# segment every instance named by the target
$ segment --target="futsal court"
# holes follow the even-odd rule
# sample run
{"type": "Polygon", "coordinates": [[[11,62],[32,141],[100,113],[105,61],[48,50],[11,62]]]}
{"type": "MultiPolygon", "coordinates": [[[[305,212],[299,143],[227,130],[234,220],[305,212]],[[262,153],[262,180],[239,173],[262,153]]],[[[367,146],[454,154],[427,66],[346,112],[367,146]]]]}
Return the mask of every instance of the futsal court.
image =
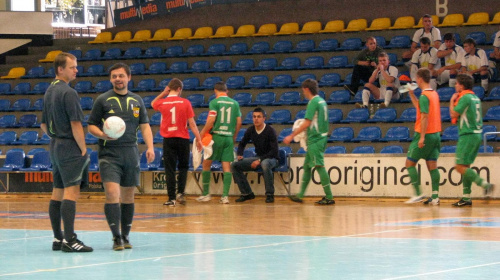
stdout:
{"type": "Polygon", "coordinates": [[[241,203],[234,203],[235,197],[230,197],[230,205],[220,205],[216,196],[209,203],[197,203],[192,195],[185,206],[169,207],[163,206],[166,196],[137,196],[135,218],[130,238],[133,249],[113,252],[111,237],[103,212],[104,199],[102,194],[85,194],[78,203],[75,227],[79,239],[95,249],[93,253],[67,253],[51,251],[52,235],[47,210],[50,197],[46,195],[0,194],[0,279],[87,279],[367,279],[500,279],[500,213],[498,201],[473,200],[473,207],[455,208],[450,205],[455,200],[442,200],[441,206],[406,205],[402,199],[375,199],[337,198],[335,206],[317,206],[313,203],[320,198],[307,198],[303,204],[294,203],[280,196],[274,204],[266,204],[263,197],[241,203]]]}

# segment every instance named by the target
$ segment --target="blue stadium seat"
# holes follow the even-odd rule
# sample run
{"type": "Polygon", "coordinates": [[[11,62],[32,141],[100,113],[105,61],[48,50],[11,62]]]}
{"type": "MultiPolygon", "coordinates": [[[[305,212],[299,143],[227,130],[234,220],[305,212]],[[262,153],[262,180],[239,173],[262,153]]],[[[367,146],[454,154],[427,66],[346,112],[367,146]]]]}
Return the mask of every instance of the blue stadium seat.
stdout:
{"type": "Polygon", "coordinates": [[[187,100],[189,100],[193,108],[197,108],[202,107],[202,106],[204,103],[204,95],[202,94],[198,94],[194,93],[196,94],[191,94],[187,96],[186,97],[187,100]]]}
{"type": "Polygon", "coordinates": [[[34,145],[38,138],[38,132],[36,131],[24,131],[19,137],[19,139],[11,143],[11,145],[34,145]]]}
{"type": "Polygon", "coordinates": [[[214,63],[213,68],[208,69],[207,72],[225,72],[230,71],[230,70],[232,67],[232,63],[231,61],[226,59],[221,59],[223,60],[219,60],[214,63]]]}
{"type": "Polygon", "coordinates": [[[0,134],[0,145],[10,145],[17,140],[17,133],[14,131],[5,131],[0,134]]]}
{"type": "Polygon", "coordinates": [[[352,72],[348,74],[347,74],[345,78],[344,77],[344,81],[339,84],[341,86],[346,85],[350,85],[351,83],[352,76],[352,72]]]}
{"type": "Polygon", "coordinates": [[[31,103],[30,99],[24,98],[14,101],[12,104],[9,110],[10,111],[28,111],[31,105],[31,103]]]}
{"type": "Polygon", "coordinates": [[[199,56],[203,54],[204,52],[204,46],[200,44],[195,44],[197,45],[192,45],[187,48],[185,53],[180,54],[179,56],[182,57],[195,56],[199,56]]]}
{"type": "Polygon", "coordinates": [[[188,66],[187,62],[183,61],[180,61],[172,63],[166,73],[172,74],[173,73],[184,73],[188,70],[188,66]]]}
{"type": "Polygon", "coordinates": [[[328,142],[334,142],[338,141],[347,142],[354,138],[354,132],[352,128],[350,127],[338,127],[334,129],[331,135],[328,140],[328,142]]]}
{"type": "Polygon", "coordinates": [[[206,71],[210,68],[210,64],[209,61],[195,61],[191,66],[191,68],[189,70],[192,72],[199,73],[208,72],[206,71]]]}
{"type": "Polygon", "coordinates": [[[393,53],[387,53],[389,58],[390,64],[394,66],[403,66],[404,64],[404,62],[402,61],[398,61],[398,59],[397,54],[393,53]]]}
{"type": "Polygon", "coordinates": [[[95,172],[99,171],[98,154],[98,152],[96,151],[92,151],[89,156],[90,160],[89,167],[89,171],[94,172],[95,172]]]}
{"type": "Polygon", "coordinates": [[[481,86],[474,86],[472,90],[473,90],[477,97],[482,100],[485,98],[485,91],[483,87],[481,86]]]}
{"type": "Polygon", "coordinates": [[[150,163],[147,162],[146,151],[144,151],[141,155],[140,163],[140,167],[141,171],[155,171],[160,169],[160,167],[163,155],[163,150],[160,148],[156,148],[154,149],[155,155],[155,159],[150,163]]]}
{"type": "Polygon", "coordinates": [[[137,132],[137,143],[142,144],[146,143],[144,141],[143,135],[142,137],[142,132],[143,131],[139,130],[137,132]]]}
{"type": "Polygon", "coordinates": [[[246,53],[248,49],[248,45],[246,43],[240,42],[239,43],[235,43],[232,45],[230,47],[228,51],[223,54],[225,55],[237,55],[246,53]]]}
{"type": "Polygon", "coordinates": [[[19,95],[28,94],[31,89],[31,84],[28,82],[20,82],[22,83],[18,83],[9,94],[19,95]]]}
{"type": "Polygon", "coordinates": [[[451,120],[450,112],[449,111],[449,107],[443,106],[439,109],[441,109],[441,118],[442,122],[450,122],[451,120]]]}
{"type": "Polygon", "coordinates": [[[454,125],[446,127],[443,131],[443,135],[442,133],[441,141],[457,141],[459,136],[458,129],[459,128],[455,125],[454,125]]]}
{"type": "Polygon", "coordinates": [[[0,111],[4,112],[9,111],[11,104],[10,100],[4,99],[0,99],[0,111]]]}
{"type": "Polygon", "coordinates": [[[252,99],[252,95],[250,93],[244,92],[238,92],[240,93],[236,93],[233,97],[233,99],[239,103],[240,107],[245,106],[251,106],[252,99]]]}
{"type": "Polygon", "coordinates": [[[35,85],[32,90],[27,93],[31,94],[44,94],[50,85],[50,83],[48,82],[40,82],[36,84],[35,85]]]}
{"type": "Polygon", "coordinates": [[[178,45],[173,46],[169,47],[165,50],[165,52],[159,57],[166,58],[178,57],[181,56],[183,53],[183,47],[178,45]]]}
{"type": "MultiPolygon", "coordinates": [[[[325,99],[325,95],[324,91],[320,90],[318,93],[318,94],[321,98],[325,99]]],[[[309,98],[308,100],[305,96],[301,102],[301,104],[307,104],[309,102],[309,98]]]]}
{"type": "Polygon", "coordinates": [[[326,148],[324,153],[327,154],[346,154],[346,148],[343,146],[330,146],[326,148]]]}
{"type": "Polygon", "coordinates": [[[45,70],[42,66],[38,66],[30,69],[28,70],[27,74],[20,77],[23,79],[39,78],[43,75],[44,75],[45,70]]]}
{"type": "Polygon", "coordinates": [[[202,55],[212,56],[216,56],[221,55],[226,52],[226,45],[224,44],[220,44],[214,44],[208,47],[207,51],[202,55]]]}
{"type": "Polygon", "coordinates": [[[16,121],[16,117],[13,115],[4,115],[0,116],[0,128],[10,128],[15,126],[16,121]]]}
{"type": "Polygon", "coordinates": [[[444,145],[446,146],[441,146],[440,153],[455,153],[456,151],[456,145],[444,145]]]}
{"type": "Polygon", "coordinates": [[[39,125],[37,122],[37,115],[33,114],[25,114],[21,116],[20,115],[19,121],[13,126],[16,127],[39,127],[39,125]]]}
{"type": "Polygon", "coordinates": [[[286,137],[293,133],[292,128],[285,128],[283,129],[282,129],[278,135],[277,140],[281,143],[284,139],[286,137]]]}
{"type": "Polygon", "coordinates": [[[287,57],[281,62],[280,66],[279,66],[274,69],[279,70],[294,70],[299,68],[301,63],[300,59],[297,57],[287,57]]]}
{"type": "Polygon", "coordinates": [[[99,60],[101,56],[101,50],[96,48],[95,48],[87,51],[81,59],[78,60],[82,61],[86,61],[99,60]]]}
{"type": "Polygon", "coordinates": [[[311,56],[313,57],[309,57],[305,60],[303,65],[298,68],[299,69],[318,69],[323,67],[324,65],[324,58],[321,56],[311,56]]]}
{"type": "Polygon", "coordinates": [[[393,122],[396,118],[396,110],[393,108],[382,108],[378,110],[377,110],[374,115],[371,119],[370,119],[366,121],[370,123],[379,122],[393,122]]]}
{"type": "Polygon", "coordinates": [[[274,77],[271,82],[266,88],[273,88],[290,87],[290,86],[292,83],[292,79],[291,75],[286,74],[282,74],[274,77]]]}
{"type": "Polygon", "coordinates": [[[130,91],[135,92],[139,92],[151,91],[156,87],[156,83],[154,79],[143,79],[138,82],[137,87],[136,87],[129,89],[130,91]]]}
{"type": "Polygon", "coordinates": [[[122,54],[122,52],[120,48],[110,48],[109,50],[108,48],[100,59],[101,60],[116,60],[120,58],[122,54]]]}
{"type": "Polygon", "coordinates": [[[263,54],[269,51],[270,50],[270,46],[268,42],[264,41],[260,41],[253,44],[251,48],[246,52],[244,53],[249,54],[263,54]]]}
{"type": "Polygon", "coordinates": [[[280,98],[275,102],[274,101],[273,105],[295,105],[300,103],[301,102],[300,97],[300,93],[296,91],[288,91],[290,92],[285,92],[281,94],[280,98]]]}
{"type": "Polygon", "coordinates": [[[130,64],[130,68],[132,76],[133,75],[142,75],[146,73],[146,67],[144,63],[132,63],[134,64],[130,64]]]}
{"type": "Polygon", "coordinates": [[[399,145],[391,145],[389,146],[385,146],[381,149],[380,153],[383,154],[400,154],[404,153],[403,147],[399,145]]]}
{"type": "MultiPolygon", "coordinates": [[[[222,81],[222,78],[217,76],[212,76],[214,77],[209,77],[204,80],[200,87],[197,88],[197,90],[213,90],[214,87],[217,82],[222,81]]],[[[243,83],[244,85],[244,82],[243,83]]]]}
{"type": "Polygon", "coordinates": [[[162,54],[162,48],[160,47],[152,46],[154,47],[150,47],[145,50],[144,54],[139,56],[138,58],[159,58],[162,54]]]}
{"type": "Polygon", "coordinates": [[[98,138],[88,132],[87,132],[85,136],[85,143],[88,145],[93,145],[98,143],[98,138]]]}
{"type": "Polygon", "coordinates": [[[296,47],[289,52],[312,52],[315,48],[315,42],[312,40],[308,39],[306,40],[302,40],[298,42],[295,46],[296,47]]]}
{"type": "Polygon", "coordinates": [[[241,59],[237,61],[235,65],[230,71],[235,71],[233,72],[240,71],[244,72],[248,71],[253,70],[251,69],[255,68],[255,63],[253,59],[241,59]]]}
{"type": "Polygon", "coordinates": [[[317,45],[319,46],[311,51],[320,52],[328,52],[335,51],[338,47],[338,40],[336,39],[324,39],[317,45]]]}
{"type": "Polygon", "coordinates": [[[79,93],[85,93],[92,92],[92,82],[90,81],[79,81],[75,84],[74,89],[79,93]]]}
{"type": "Polygon", "coordinates": [[[157,87],[154,88],[153,91],[162,91],[167,87],[169,83],[172,79],[171,78],[168,78],[161,80],[157,87]]]}
{"type": "Polygon", "coordinates": [[[287,40],[281,40],[283,41],[278,41],[274,44],[272,49],[267,52],[269,53],[286,53],[291,51],[293,47],[292,42],[287,40]]]}
{"type": "Polygon", "coordinates": [[[297,150],[297,154],[304,154],[307,152],[303,149],[305,148],[300,147],[298,151],[297,150]]]}
{"type": "Polygon", "coordinates": [[[472,40],[473,38],[477,45],[486,45],[487,43],[487,37],[485,32],[481,31],[473,31],[475,32],[471,32],[466,35],[465,39],[471,38],[472,40]]]}
{"type": "Polygon", "coordinates": [[[196,120],[196,124],[199,125],[204,125],[206,122],[208,115],[208,111],[205,111],[199,114],[197,119],[196,120]]]}
{"type": "Polygon", "coordinates": [[[385,49],[398,48],[409,48],[411,45],[411,40],[409,36],[407,35],[397,35],[392,37],[388,45],[385,46],[385,49]]]}
{"type": "Polygon", "coordinates": [[[192,143],[195,138],[195,136],[194,133],[190,130],[192,129],[188,129],[189,139],[190,143],[191,141],[192,143]]]}
{"type": "Polygon", "coordinates": [[[164,62],[153,62],[148,68],[148,70],[143,74],[160,74],[167,73],[167,64],[164,62]]]}
{"type": "Polygon", "coordinates": [[[94,88],[88,92],[101,93],[105,92],[113,88],[113,86],[109,80],[105,80],[97,82],[94,88]]]}
{"type": "Polygon", "coordinates": [[[410,132],[408,127],[402,126],[393,126],[395,127],[390,127],[387,131],[385,136],[378,141],[382,142],[396,141],[405,142],[410,141],[410,132]]]}
{"type": "Polygon", "coordinates": [[[18,171],[25,166],[25,155],[24,151],[20,150],[9,150],[8,152],[7,150],[5,161],[3,165],[0,169],[0,171],[18,171]]]}
{"type": "Polygon", "coordinates": [[[262,59],[255,68],[254,68],[250,70],[257,71],[268,71],[273,70],[278,67],[278,63],[276,58],[264,58],[266,59],[262,59]]]}
{"type": "Polygon", "coordinates": [[[135,59],[139,58],[142,54],[142,49],[138,47],[133,47],[126,49],[124,53],[121,57],[123,59],[135,59]]]}
{"type": "Polygon", "coordinates": [[[153,95],[148,95],[150,96],[146,96],[142,97],[144,104],[147,109],[151,109],[152,107],[152,103],[151,105],[152,101],[157,97],[153,95]]]}
{"type": "Polygon", "coordinates": [[[449,102],[452,96],[455,92],[455,88],[451,87],[444,87],[436,89],[439,96],[439,100],[442,102],[449,102]]]}
{"type": "Polygon", "coordinates": [[[76,50],[69,50],[68,53],[70,53],[74,55],[77,59],[78,60],[80,60],[82,57],[82,51],[78,49],[74,49],[76,50]]]}
{"type": "Polygon", "coordinates": [[[326,87],[331,87],[338,86],[341,81],[340,75],[337,73],[327,73],[323,75],[320,77],[318,84],[320,87],[328,86],[326,87]]]}
{"type": "Polygon", "coordinates": [[[357,137],[351,139],[351,142],[355,142],[368,141],[376,142],[377,141],[382,137],[381,135],[381,131],[380,127],[373,126],[369,126],[367,127],[363,127],[359,132],[357,137]]]}
{"type": "Polygon", "coordinates": [[[345,104],[350,100],[351,96],[349,91],[345,90],[336,90],[331,93],[329,99],[326,101],[331,104],[333,103],[336,104],[345,104]]]}
{"type": "Polygon", "coordinates": [[[81,97],[80,100],[80,102],[82,110],[91,110],[93,106],[93,98],[91,97],[81,97]]]}
{"type": "Polygon", "coordinates": [[[305,117],[306,109],[303,109],[301,110],[296,113],[294,121],[298,120],[299,119],[303,119],[305,117]]]}
{"type": "Polygon", "coordinates": [[[387,45],[385,37],[381,36],[374,36],[375,39],[378,46],[382,47],[380,48],[385,48],[386,44],[387,45]]]}
{"type": "Polygon", "coordinates": [[[360,108],[358,109],[354,109],[350,110],[347,116],[344,120],[341,121],[341,123],[349,123],[366,122],[368,119],[370,114],[369,113],[368,109],[364,108],[360,108]]]}
{"type": "MultiPolygon", "coordinates": [[[[45,74],[40,77],[42,78],[54,78],[55,76],[55,72],[54,67],[50,67],[46,72],[45,74]]],[[[79,69],[78,71],[80,71],[79,69]]],[[[77,68],[78,70],[78,67],[77,68]]],[[[78,74],[77,75],[78,77],[78,74]]]]}
{"type": "MultiPolygon", "coordinates": [[[[153,143],[155,144],[159,144],[163,143],[163,137],[160,132],[159,129],[153,137],[153,143]]],[[[151,125],[151,122],[150,123],[151,125]]]]}
{"type": "Polygon", "coordinates": [[[209,96],[206,102],[203,106],[205,107],[209,107],[209,103],[213,100],[214,100],[216,96],[214,95],[216,94],[211,94],[213,95],[209,96]]]}
{"type": "MultiPolygon", "coordinates": [[[[497,132],[497,129],[495,125],[483,125],[483,132],[482,130],[483,140],[484,138],[484,134],[490,132],[497,132]]],[[[490,141],[495,140],[495,139],[497,136],[497,134],[491,134],[487,135],[487,140],[490,141]]]]}
{"type": "Polygon", "coordinates": [[[43,152],[48,151],[44,148],[32,148],[34,149],[30,149],[26,155],[29,156],[33,156],[37,153],[39,152],[43,152]]]}
{"type": "Polygon", "coordinates": [[[272,112],[270,117],[267,119],[267,123],[272,124],[286,124],[291,123],[291,114],[290,110],[286,109],[279,109],[281,110],[276,110],[272,112]]]}
{"type": "Polygon", "coordinates": [[[276,98],[276,94],[273,92],[261,92],[256,96],[255,101],[250,104],[253,106],[267,106],[271,105],[275,102],[276,98]]]}
{"type": "Polygon", "coordinates": [[[341,44],[337,51],[346,51],[361,50],[362,46],[363,48],[362,40],[359,38],[346,38],[341,44]]]}
{"type": "Polygon", "coordinates": [[[358,146],[353,149],[352,154],[371,154],[375,153],[375,150],[373,146],[358,146]]]}
{"type": "Polygon", "coordinates": [[[306,73],[308,74],[303,74],[297,77],[294,83],[289,86],[292,87],[301,87],[302,84],[305,80],[310,79],[316,80],[316,76],[314,74],[306,73]]]}
{"type": "Polygon", "coordinates": [[[494,151],[493,147],[489,145],[486,145],[486,152],[485,150],[485,146],[483,145],[482,144],[479,148],[478,153],[493,153],[494,151]]]}
{"type": "Polygon", "coordinates": [[[329,123],[338,123],[342,120],[343,116],[343,113],[341,109],[328,109],[328,119],[329,123]]]}
{"type": "Polygon", "coordinates": [[[394,120],[394,122],[399,122],[397,123],[404,122],[415,122],[416,118],[416,109],[413,107],[405,109],[403,112],[402,112],[400,117],[394,120]]]}
{"type": "Polygon", "coordinates": [[[242,139],[247,129],[245,128],[241,128],[238,133],[235,140],[236,142],[240,142],[242,139]]]}
{"type": "Polygon", "coordinates": [[[50,137],[46,134],[45,133],[34,143],[37,145],[48,145],[50,142],[50,137]]]}
{"type": "Polygon", "coordinates": [[[334,56],[330,58],[325,66],[322,67],[326,69],[333,68],[346,68],[348,64],[348,57],[345,55],[337,55],[339,56],[334,56]]]}
{"type": "Polygon", "coordinates": [[[200,82],[198,78],[196,77],[191,77],[183,80],[183,90],[194,90],[200,87],[200,82]]]}
{"type": "Polygon", "coordinates": [[[82,126],[84,127],[88,126],[88,121],[90,117],[90,114],[86,114],[85,116],[84,114],[84,118],[82,122],[82,126]]]}
{"type": "Polygon", "coordinates": [[[244,119],[242,120],[242,124],[253,124],[253,112],[251,111],[249,111],[246,115],[244,119]]]}
{"type": "Polygon", "coordinates": [[[11,85],[7,83],[0,83],[0,94],[9,94],[11,91],[11,85]]]}
{"type": "Polygon", "coordinates": [[[243,86],[242,88],[247,88],[245,89],[254,88],[265,88],[269,83],[268,77],[265,75],[255,75],[257,76],[253,76],[248,80],[248,84],[243,86]]]}
{"type": "Polygon", "coordinates": [[[230,76],[226,81],[226,85],[228,89],[238,89],[242,88],[245,84],[245,78],[242,76],[230,76]]]}

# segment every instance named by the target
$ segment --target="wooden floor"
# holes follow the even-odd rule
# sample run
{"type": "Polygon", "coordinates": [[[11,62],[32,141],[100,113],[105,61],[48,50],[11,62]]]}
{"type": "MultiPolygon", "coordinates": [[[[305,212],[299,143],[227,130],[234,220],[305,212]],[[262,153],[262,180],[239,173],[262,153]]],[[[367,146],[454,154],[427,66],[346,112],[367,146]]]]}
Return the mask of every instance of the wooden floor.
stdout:
{"type": "Polygon", "coordinates": [[[294,203],[283,197],[277,198],[274,204],[266,204],[263,197],[241,203],[234,203],[235,197],[230,197],[230,205],[220,205],[216,196],[209,203],[198,203],[190,196],[185,206],[169,207],[163,206],[166,196],[137,196],[133,228],[130,238],[135,249],[118,252],[111,251],[111,235],[103,213],[103,194],[84,194],[77,205],[77,217],[75,227],[80,239],[96,250],[91,254],[67,254],[50,251],[52,234],[47,213],[49,196],[43,195],[0,195],[0,249],[0,279],[61,279],[63,274],[73,272],[79,275],[73,279],[88,279],[115,267],[124,273],[112,279],[314,279],[335,274],[330,279],[497,279],[500,265],[500,201],[474,200],[471,208],[453,208],[450,200],[441,201],[441,206],[407,205],[400,199],[337,198],[335,206],[318,206],[313,203],[320,198],[307,198],[303,204],[294,203]],[[152,266],[148,271],[132,269],[141,265],[152,266]],[[21,261],[26,265],[20,266],[13,265],[12,261],[21,261]],[[149,261],[158,257],[157,267],[149,261]],[[44,262],[44,256],[50,256],[50,261],[44,262]],[[173,266],[172,261],[180,263],[173,266]],[[272,255],[276,259],[268,260],[272,255]]]}

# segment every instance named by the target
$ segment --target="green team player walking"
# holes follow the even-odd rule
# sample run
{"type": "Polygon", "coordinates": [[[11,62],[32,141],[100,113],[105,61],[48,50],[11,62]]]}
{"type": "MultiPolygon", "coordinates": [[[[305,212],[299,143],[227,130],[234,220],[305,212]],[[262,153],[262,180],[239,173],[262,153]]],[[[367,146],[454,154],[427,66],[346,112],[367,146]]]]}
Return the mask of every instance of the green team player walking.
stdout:
{"type": "Polygon", "coordinates": [[[458,120],[459,132],[459,138],[456,151],[455,168],[463,177],[463,197],[457,202],[451,205],[460,207],[473,205],[470,197],[472,181],[485,190],[485,195],[489,196],[493,192],[494,186],[478,175],[470,166],[474,161],[478,153],[482,138],[482,111],[480,99],[476,96],[472,90],[474,81],[471,76],[464,74],[458,74],[455,88],[457,92],[450,98],[450,114],[453,119],[458,120]]]}
{"type": "Polygon", "coordinates": [[[320,176],[320,181],[326,196],[316,203],[322,205],[326,205],[335,204],[331,190],[329,177],[324,166],[324,153],[327,143],[327,137],[329,128],[328,115],[328,108],[325,100],[318,95],[319,90],[317,81],[310,79],[306,79],[302,84],[302,90],[305,97],[310,100],[307,105],[304,123],[283,140],[284,144],[289,144],[296,135],[307,129],[307,151],[303,165],[304,171],[302,178],[301,189],[299,193],[289,198],[293,201],[301,203],[311,178],[312,168],[316,166],[316,170],[320,176]]]}

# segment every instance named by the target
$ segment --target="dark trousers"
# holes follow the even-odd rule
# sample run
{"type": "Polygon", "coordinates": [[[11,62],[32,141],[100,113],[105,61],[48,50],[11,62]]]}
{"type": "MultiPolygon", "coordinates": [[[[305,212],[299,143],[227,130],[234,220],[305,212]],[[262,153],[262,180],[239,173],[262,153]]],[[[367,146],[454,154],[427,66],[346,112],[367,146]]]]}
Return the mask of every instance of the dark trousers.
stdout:
{"type": "Polygon", "coordinates": [[[184,193],[186,184],[189,165],[190,147],[190,143],[189,139],[179,138],[164,138],[163,142],[164,160],[164,164],[166,177],[167,189],[169,200],[176,200],[176,188],[178,193],[184,193]],[[179,172],[177,182],[176,180],[176,166],[179,172]]]}
{"type": "Polygon", "coordinates": [[[359,88],[360,80],[366,81],[367,83],[369,79],[374,70],[374,68],[370,66],[371,67],[359,65],[355,65],[353,69],[350,87],[352,91],[357,92],[358,88],[359,88]]]}

